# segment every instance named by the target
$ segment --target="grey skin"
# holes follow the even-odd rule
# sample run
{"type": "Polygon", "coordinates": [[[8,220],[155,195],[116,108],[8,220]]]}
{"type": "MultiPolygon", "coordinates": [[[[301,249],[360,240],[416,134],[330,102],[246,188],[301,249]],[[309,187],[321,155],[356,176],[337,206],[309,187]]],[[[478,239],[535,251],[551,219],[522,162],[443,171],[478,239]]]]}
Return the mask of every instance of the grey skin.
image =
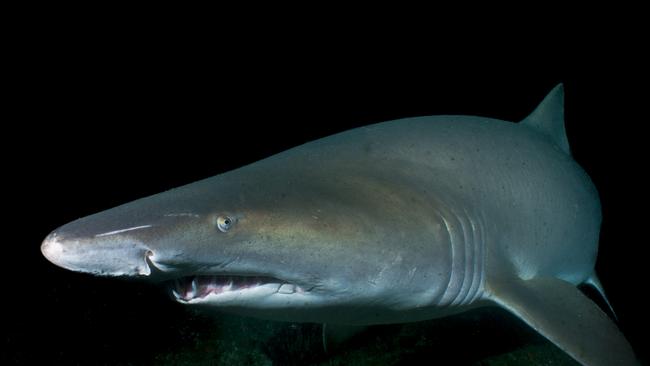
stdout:
{"type": "Polygon", "coordinates": [[[142,277],[156,281],[169,280],[178,302],[275,320],[329,323],[332,329],[373,324],[409,322],[438,317],[485,305],[500,305],[515,314],[578,361],[587,365],[637,364],[630,346],[611,320],[575,286],[587,282],[604,294],[594,271],[601,218],[598,194],[589,177],[571,157],[563,127],[563,88],[559,84],[528,118],[517,124],[494,119],[466,116],[435,116],[395,120],[359,128],[314,141],[235,170],[82,218],[63,226],[51,233],[42,244],[42,252],[51,262],[68,269],[97,275],[142,277]]]}

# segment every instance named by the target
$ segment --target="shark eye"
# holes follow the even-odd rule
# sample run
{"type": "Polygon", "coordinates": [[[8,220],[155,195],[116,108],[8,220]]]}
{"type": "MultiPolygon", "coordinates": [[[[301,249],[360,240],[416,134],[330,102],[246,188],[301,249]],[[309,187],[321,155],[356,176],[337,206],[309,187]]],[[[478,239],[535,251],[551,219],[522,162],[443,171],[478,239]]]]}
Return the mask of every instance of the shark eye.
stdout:
{"type": "Polygon", "coordinates": [[[220,231],[225,232],[229,230],[233,225],[234,224],[234,220],[230,217],[226,216],[221,216],[217,218],[217,227],[220,231]]]}

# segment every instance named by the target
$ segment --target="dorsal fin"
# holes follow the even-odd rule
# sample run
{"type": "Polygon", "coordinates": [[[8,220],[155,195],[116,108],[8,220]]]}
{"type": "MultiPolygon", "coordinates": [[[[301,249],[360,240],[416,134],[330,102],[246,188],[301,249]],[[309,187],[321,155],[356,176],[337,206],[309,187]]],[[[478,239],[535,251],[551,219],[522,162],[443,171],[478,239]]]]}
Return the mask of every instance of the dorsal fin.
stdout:
{"type": "Polygon", "coordinates": [[[564,91],[563,84],[560,83],[554,88],[550,92],[531,114],[519,123],[530,127],[547,136],[559,147],[568,154],[570,154],[570,150],[564,124],[564,91]]]}

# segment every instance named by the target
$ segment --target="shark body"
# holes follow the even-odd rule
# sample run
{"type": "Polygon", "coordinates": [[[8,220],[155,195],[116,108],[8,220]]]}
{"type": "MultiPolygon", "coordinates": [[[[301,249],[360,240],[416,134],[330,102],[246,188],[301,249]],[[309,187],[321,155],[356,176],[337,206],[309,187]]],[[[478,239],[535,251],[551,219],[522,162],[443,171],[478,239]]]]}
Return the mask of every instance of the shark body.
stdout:
{"type": "Polygon", "coordinates": [[[609,317],[575,287],[582,283],[592,284],[605,296],[594,271],[601,218],[598,194],[589,177],[571,157],[563,123],[563,89],[557,86],[531,115],[519,124],[487,118],[464,116],[440,116],[400,119],[359,128],[314,141],[233,171],[135,201],[64,225],[50,234],[42,244],[42,253],[52,262],[67,269],[99,275],[140,277],[165,282],[178,302],[275,320],[314,322],[345,326],[408,322],[440,317],[481,306],[496,305],[509,310],[581,363],[589,365],[635,364],[635,356],[626,340],[609,317]]]}

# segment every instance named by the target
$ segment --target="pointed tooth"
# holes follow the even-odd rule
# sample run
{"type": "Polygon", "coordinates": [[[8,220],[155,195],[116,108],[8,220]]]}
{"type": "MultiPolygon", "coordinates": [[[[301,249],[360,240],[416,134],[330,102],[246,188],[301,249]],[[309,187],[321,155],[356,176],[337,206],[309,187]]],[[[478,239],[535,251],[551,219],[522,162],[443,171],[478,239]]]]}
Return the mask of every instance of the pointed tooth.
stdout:
{"type": "Polygon", "coordinates": [[[192,279],[190,287],[190,288],[187,294],[187,297],[191,299],[197,296],[197,285],[196,278],[192,279]]]}
{"type": "Polygon", "coordinates": [[[176,289],[172,289],[172,293],[176,300],[181,300],[181,296],[177,290],[176,289]]]}
{"type": "Polygon", "coordinates": [[[291,284],[284,284],[280,286],[277,292],[283,294],[291,294],[295,292],[295,285],[291,284]]]}
{"type": "Polygon", "coordinates": [[[175,292],[183,299],[185,292],[186,294],[185,287],[180,279],[177,279],[175,282],[175,292]]]}

